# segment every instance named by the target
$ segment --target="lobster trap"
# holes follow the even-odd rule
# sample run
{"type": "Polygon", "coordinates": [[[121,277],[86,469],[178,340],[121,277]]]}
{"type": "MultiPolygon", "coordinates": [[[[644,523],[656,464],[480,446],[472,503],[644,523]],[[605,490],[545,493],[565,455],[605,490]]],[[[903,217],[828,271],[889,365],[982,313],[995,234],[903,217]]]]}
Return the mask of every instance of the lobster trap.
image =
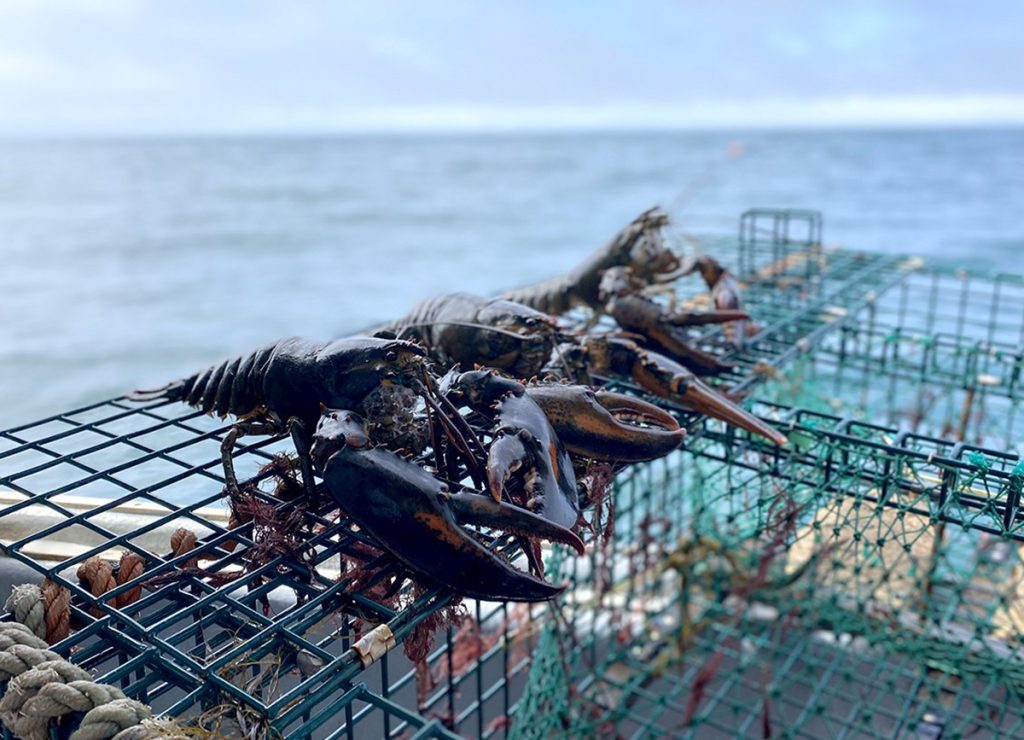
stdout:
{"type": "MultiPolygon", "coordinates": [[[[534,605],[463,602],[441,589],[395,588],[401,570],[350,522],[303,511],[286,491],[255,485],[249,519],[232,519],[224,500],[219,444],[229,427],[178,404],[110,400],[0,433],[0,539],[9,564],[26,583],[47,580],[70,593],[67,624],[52,626],[53,650],[166,717],[216,736],[321,738],[618,736],[625,737],[976,737],[1024,735],[1024,651],[1023,463],[1019,455],[1024,344],[1024,278],[927,269],[916,259],[822,248],[820,216],[814,212],[757,210],[744,214],[738,239],[706,239],[701,248],[737,272],[756,329],[740,340],[705,326],[700,347],[736,364],[722,382],[790,438],[784,448],[674,407],[689,433],[683,448],[658,461],[629,468],[615,480],[613,518],[583,558],[548,549],[548,578],[570,584],[558,602],[534,605]],[[109,564],[100,580],[91,570],[98,560],[109,564]]],[[[256,478],[290,446],[280,439],[243,439],[234,456],[240,477],[256,478]]],[[[696,296],[703,289],[690,277],[677,286],[678,296],[696,296]]],[[[53,735],[68,734],[72,721],[50,727],[53,735]]]]}

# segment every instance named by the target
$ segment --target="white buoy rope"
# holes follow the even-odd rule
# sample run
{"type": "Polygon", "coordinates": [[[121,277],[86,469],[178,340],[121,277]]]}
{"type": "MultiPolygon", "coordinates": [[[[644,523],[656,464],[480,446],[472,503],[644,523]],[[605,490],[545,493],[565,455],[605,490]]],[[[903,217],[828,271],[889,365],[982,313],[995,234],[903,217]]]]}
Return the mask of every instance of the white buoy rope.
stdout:
{"type": "Polygon", "coordinates": [[[17,622],[29,628],[33,634],[44,640],[46,636],[45,609],[40,588],[33,584],[24,584],[13,587],[12,591],[5,604],[5,609],[12,614],[17,622]]]}
{"type": "Polygon", "coordinates": [[[89,673],[48,649],[46,642],[34,634],[28,625],[13,622],[0,624],[0,681],[7,683],[0,700],[0,722],[16,737],[25,740],[47,740],[50,722],[71,713],[85,713],[78,727],[71,735],[72,740],[174,740],[189,737],[168,720],[153,722],[151,709],[144,704],[127,698],[118,687],[93,682],[89,673]]]}
{"type": "Polygon", "coordinates": [[[0,623],[0,723],[16,737],[25,740],[48,740],[50,722],[75,713],[84,715],[69,740],[185,740],[192,736],[168,719],[153,720],[151,707],[126,697],[118,687],[94,682],[89,673],[49,649],[47,636],[66,635],[66,627],[56,624],[53,591],[49,596],[38,586],[26,584],[14,588],[4,607],[18,621],[0,623]]]}

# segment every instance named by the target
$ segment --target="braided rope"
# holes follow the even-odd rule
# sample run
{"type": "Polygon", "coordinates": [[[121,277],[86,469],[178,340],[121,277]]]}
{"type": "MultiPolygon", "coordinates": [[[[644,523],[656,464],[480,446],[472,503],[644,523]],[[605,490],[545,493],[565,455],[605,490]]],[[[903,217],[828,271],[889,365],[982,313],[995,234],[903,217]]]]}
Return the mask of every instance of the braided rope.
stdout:
{"type": "MultiPolygon", "coordinates": [[[[98,556],[93,556],[80,565],[76,572],[77,578],[87,586],[91,594],[95,597],[99,597],[116,587],[117,583],[113,575],[113,568],[109,563],[98,556]]],[[[89,607],[89,613],[96,617],[102,617],[105,613],[98,607],[89,607]]]]}
{"type": "Polygon", "coordinates": [[[13,615],[17,623],[24,625],[36,636],[45,640],[46,634],[45,606],[39,586],[32,584],[24,584],[22,585],[14,586],[4,606],[5,610],[13,615]]]}
{"type": "MultiPolygon", "coordinates": [[[[123,733],[140,725],[143,721],[151,718],[152,712],[148,705],[126,698],[120,697],[88,711],[77,728],[71,735],[69,740],[107,740],[114,737],[120,737],[123,733]]],[[[167,737],[163,735],[147,735],[152,738],[167,737]]]]}
{"type": "Polygon", "coordinates": [[[0,652],[0,681],[8,681],[14,678],[46,661],[60,660],[61,656],[53,651],[22,644],[14,644],[0,652]]]}
{"type": "MultiPolygon", "coordinates": [[[[125,550],[121,556],[117,573],[117,585],[122,585],[134,579],[141,577],[145,568],[145,557],[135,552],[125,550]]],[[[141,581],[137,586],[121,594],[114,601],[115,607],[122,607],[138,601],[142,593],[142,586],[141,581]]]]}
{"type": "MultiPolygon", "coordinates": [[[[172,534],[170,542],[172,551],[176,557],[182,555],[195,549],[197,544],[197,537],[195,533],[185,528],[179,528],[172,534]]],[[[187,569],[196,567],[198,562],[198,558],[192,558],[187,560],[183,564],[183,568],[187,569]]]]}
{"type": "Polygon", "coordinates": [[[166,719],[143,719],[139,724],[125,729],[114,736],[111,740],[188,740],[197,736],[185,731],[174,723],[166,719]]]}
{"type": "MultiPolygon", "coordinates": [[[[120,688],[91,681],[87,672],[50,651],[16,642],[0,654],[0,666],[11,669],[6,673],[10,680],[0,703],[0,722],[17,737],[26,740],[46,740],[49,734],[50,721],[74,712],[85,713],[78,727],[71,736],[71,740],[108,740],[115,737],[121,740],[178,740],[189,737],[170,720],[150,721],[153,712],[145,704],[126,698],[120,688]],[[21,659],[17,666],[10,655],[21,659]]],[[[29,642],[38,639],[23,625],[5,623],[0,626],[0,634],[4,638],[29,642]]]]}
{"type": "Polygon", "coordinates": [[[40,591],[44,605],[46,624],[46,634],[44,638],[51,645],[56,644],[69,636],[70,632],[70,610],[71,592],[67,589],[46,577],[40,587],[40,591]]]}
{"type": "MultiPolygon", "coordinates": [[[[70,591],[45,578],[41,586],[26,584],[14,587],[4,606],[18,621],[0,623],[0,681],[8,683],[0,699],[0,723],[16,737],[26,740],[47,740],[51,721],[72,713],[84,713],[78,727],[70,736],[71,740],[178,740],[189,737],[171,720],[153,720],[150,707],[129,698],[117,687],[92,681],[88,673],[48,648],[50,644],[64,639],[70,633],[70,591]]],[[[110,564],[98,557],[91,558],[78,567],[77,576],[95,597],[141,577],[145,569],[146,557],[126,550],[122,554],[116,573],[110,564]]],[[[182,527],[171,536],[171,548],[177,556],[195,549],[197,540],[194,533],[182,527]]],[[[142,584],[114,597],[111,603],[116,609],[141,599],[142,584]]],[[[90,613],[98,617],[103,616],[103,610],[91,606],[90,613]]]]}
{"type": "Polygon", "coordinates": [[[45,740],[48,733],[48,718],[43,718],[30,713],[31,707],[30,700],[38,696],[44,688],[51,684],[61,684],[76,681],[88,681],[89,674],[71,663],[61,660],[43,662],[11,680],[3,697],[0,701],[0,721],[17,737],[27,740],[45,740]]]}

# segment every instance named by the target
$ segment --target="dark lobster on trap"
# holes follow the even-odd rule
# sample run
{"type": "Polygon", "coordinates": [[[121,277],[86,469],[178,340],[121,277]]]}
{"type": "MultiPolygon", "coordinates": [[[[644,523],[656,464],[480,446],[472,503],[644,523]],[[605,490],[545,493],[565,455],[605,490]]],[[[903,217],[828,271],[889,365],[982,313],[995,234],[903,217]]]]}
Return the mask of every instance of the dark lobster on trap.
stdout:
{"type": "Polygon", "coordinates": [[[0,630],[0,722],[7,737],[71,738],[296,737],[956,737],[1021,736],[1023,590],[1019,386],[1024,353],[1024,278],[974,275],[927,268],[917,259],[824,248],[817,212],[755,209],[741,216],[739,238],[708,238],[677,252],[665,245],[666,216],[652,208],[567,275],[493,299],[458,293],[429,300],[393,322],[338,341],[283,339],[169,383],[0,432],[0,536],[13,589],[0,630]]]}

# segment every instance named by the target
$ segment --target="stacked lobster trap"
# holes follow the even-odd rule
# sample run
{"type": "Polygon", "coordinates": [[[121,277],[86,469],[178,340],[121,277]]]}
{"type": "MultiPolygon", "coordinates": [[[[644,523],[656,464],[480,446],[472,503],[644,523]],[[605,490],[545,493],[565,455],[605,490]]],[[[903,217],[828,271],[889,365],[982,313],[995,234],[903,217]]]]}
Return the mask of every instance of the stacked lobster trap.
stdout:
{"type": "MultiPolygon", "coordinates": [[[[463,602],[441,589],[410,588],[394,593],[400,568],[385,555],[365,563],[370,537],[352,524],[301,511],[292,495],[257,479],[289,444],[278,438],[244,439],[235,458],[240,477],[255,478],[251,517],[232,522],[223,498],[220,443],[229,426],[175,403],[110,400],[0,433],[0,535],[6,555],[38,589],[45,638],[57,653],[195,736],[321,738],[622,736],[977,737],[1022,735],[1024,584],[1020,388],[1024,348],[1024,279],[926,269],[915,259],[822,248],[820,216],[814,212],[759,210],[743,214],[739,239],[704,239],[699,247],[737,271],[757,333],[737,341],[723,341],[721,328],[706,327],[702,346],[737,365],[723,383],[790,438],[784,447],[673,407],[689,433],[681,450],[618,475],[610,505],[595,522],[603,531],[584,557],[571,557],[558,546],[546,551],[549,579],[570,584],[560,600],[536,605],[463,602]],[[71,594],[63,622],[49,615],[59,592],[71,594]],[[311,541],[296,538],[298,517],[313,517],[311,541]]],[[[75,713],[48,728],[53,736],[67,736],[81,717],[75,713]]],[[[684,279],[682,296],[701,290],[684,279]]]]}

